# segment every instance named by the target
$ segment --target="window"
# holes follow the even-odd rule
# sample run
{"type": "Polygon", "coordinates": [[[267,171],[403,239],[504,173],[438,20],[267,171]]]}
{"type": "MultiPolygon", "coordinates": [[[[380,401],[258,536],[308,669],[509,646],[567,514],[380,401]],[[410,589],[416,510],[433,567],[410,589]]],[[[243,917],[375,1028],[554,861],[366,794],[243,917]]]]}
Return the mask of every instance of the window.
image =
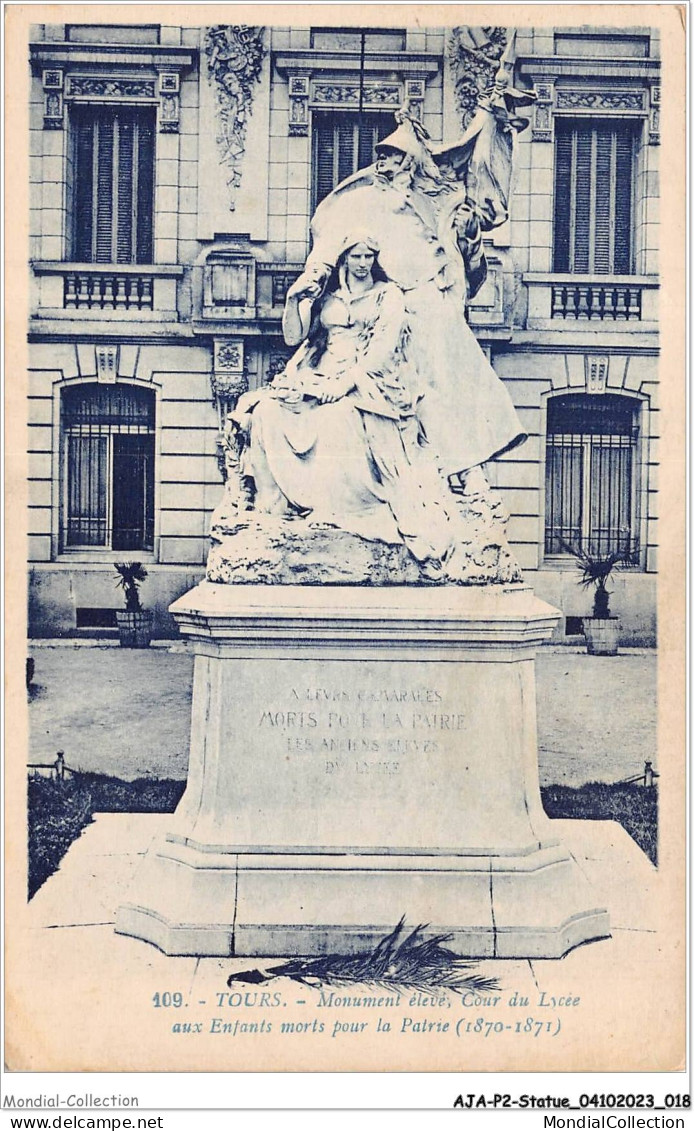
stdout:
{"type": "Polygon", "coordinates": [[[344,179],[356,171],[373,163],[375,145],[395,130],[395,119],[391,113],[366,112],[361,115],[361,131],[359,114],[354,112],[316,111],[313,116],[313,209],[344,179]]]}
{"type": "Polygon", "coordinates": [[[559,118],[556,124],[554,199],[554,270],[561,273],[626,275],[632,273],[633,180],[635,123],[628,121],[576,121],[559,118]]]}
{"type": "Polygon", "coordinates": [[[154,447],[155,395],[153,391],[123,384],[90,384],[65,388],[62,394],[62,430],[65,459],[65,493],[64,518],[61,542],[63,548],[84,547],[101,547],[116,550],[152,550],[154,526],[154,447]]]}
{"type": "Polygon", "coordinates": [[[546,500],[545,553],[549,555],[566,554],[568,547],[580,547],[597,556],[635,547],[636,518],[634,481],[638,436],[637,416],[639,403],[629,398],[607,393],[598,395],[568,394],[551,398],[548,404],[546,450],[546,500]]]}
{"type": "Polygon", "coordinates": [[[73,136],[72,245],[72,261],[85,263],[151,263],[153,256],[153,217],[155,110],[151,107],[131,107],[82,106],[73,108],[71,122],[73,136]]]}

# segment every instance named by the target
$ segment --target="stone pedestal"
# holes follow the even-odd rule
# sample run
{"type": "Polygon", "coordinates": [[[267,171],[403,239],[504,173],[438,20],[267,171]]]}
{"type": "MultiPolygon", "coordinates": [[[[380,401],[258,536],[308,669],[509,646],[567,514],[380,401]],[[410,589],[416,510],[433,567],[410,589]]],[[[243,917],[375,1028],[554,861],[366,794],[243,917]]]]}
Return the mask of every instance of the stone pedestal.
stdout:
{"type": "Polygon", "coordinates": [[[408,925],[427,924],[430,934],[450,933],[452,950],[469,957],[558,957],[577,944],[609,934],[608,913],[597,905],[575,860],[560,843],[541,807],[537,766],[534,649],[550,635],[559,614],[522,586],[375,588],[217,585],[206,581],[177,601],[171,609],[196,656],[188,787],[165,837],[152,844],[126,903],[119,909],[116,930],[148,940],[170,954],[227,955],[282,955],[351,952],[377,942],[405,915],[408,925]]]}

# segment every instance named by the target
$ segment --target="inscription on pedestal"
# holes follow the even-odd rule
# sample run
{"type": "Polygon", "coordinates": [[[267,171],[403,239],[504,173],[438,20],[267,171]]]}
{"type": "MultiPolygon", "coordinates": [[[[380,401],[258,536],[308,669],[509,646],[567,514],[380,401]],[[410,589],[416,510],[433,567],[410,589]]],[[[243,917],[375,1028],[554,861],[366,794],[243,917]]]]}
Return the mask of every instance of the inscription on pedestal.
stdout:
{"type": "Polygon", "coordinates": [[[287,709],[263,710],[258,721],[259,730],[265,735],[273,733],[286,753],[319,757],[323,773],[331,775],[348,773],[393,775],[402,773],[408,755],[434,755],[441,751],[440,735],[446,732],[461,732],[465,727],[465,714],[447,707],[445,691],[427,686],[375,688],[313,687],[291,687],[287,709]]]}

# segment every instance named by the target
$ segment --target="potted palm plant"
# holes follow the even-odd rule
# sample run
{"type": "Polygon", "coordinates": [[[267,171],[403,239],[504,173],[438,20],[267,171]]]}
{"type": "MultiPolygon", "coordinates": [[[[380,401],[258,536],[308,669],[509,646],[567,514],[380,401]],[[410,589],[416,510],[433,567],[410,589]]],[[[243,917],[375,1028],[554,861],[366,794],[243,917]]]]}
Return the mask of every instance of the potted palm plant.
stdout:
{"type": "Polygon", "coordinates": [[[118,576],[115,584],[124,590],[125,610],[116,612],[121,647],[144,648],[149,646],[152,636],[153,613],[143,610],[140,599],[139,586],[147,577],[147,572],[140,561],[114,563],[118,576]]]}
{"type": "Polygon", "coordinates": [[[574,546],[563,543],[564,548],[575,557],[582,574],[579,584],[585,588],[595,587],[592,616],[583,618],[583,626],[587,644],[587,652],[592,655],[616,655],[618,651],[619,637],[619,617],[611,613],[609,604],[610,592],[607,587],[608,582],[613,571],[622,567],[636,564],[638,560],[638,552],[629,544],[623,549],[604,554],[594,554],[580,546],[574,546]]]}

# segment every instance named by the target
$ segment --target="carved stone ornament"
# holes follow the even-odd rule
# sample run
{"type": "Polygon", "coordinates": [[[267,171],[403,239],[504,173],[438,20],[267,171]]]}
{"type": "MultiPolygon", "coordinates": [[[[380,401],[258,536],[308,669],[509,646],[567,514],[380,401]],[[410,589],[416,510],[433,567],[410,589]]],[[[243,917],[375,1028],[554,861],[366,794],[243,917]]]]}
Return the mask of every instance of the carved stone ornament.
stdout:
{"type": "Polygon", "coordinates": [[[163,133],[175,133],[179,132],[180,114],[180,75],[175,72],[164,72],[159,75],[159,106],[158,123],[159,131],[163,133]]]}
{"type": "Polygon", "coordinates": [[[553,142],[553,114],[554,84],[549,82],[537,82],[534,88],[538,97],[533,109],[532,130],[532,141],[553,142]]]}
{"type": "Polygon", "coordinates": [[[309,121],[308,116],[309,82],[308,75],[297,74],[289,76],[289,85],[288,89],[289,99],[289,136],[308,136],[309,121]]]}
{"type": "Polygon", "coordinates": [[[654,84],[650,90],[650,102],[648,140],[650,145],[658,145],[660,142],[660,87],[654,84]]]}
{"type": "MultiPolygon", "coordinates": [[[[315,83],[312,100],[317,105],[336,105],[359,106],[359,85],[347,83],[315,83]]],[[[385,105],[399,106],[402,101],[402,92],[399,84],[366,84],[363,91],[363,103],[370,106],[385,105]]]]}
{"type": "Polygon", "coordinates": [[[119,355],[119,347],[116,345],[102,345],[96,347],[95,352],[97,381],[101,383],[112,384],[116,382],[118,373],[119,355]]]}
{"type": "Polygon", "coordinates": [[[215,86],[217,105],[217,141],[222,163],[226,171],[229,194],[229,208],[233,211],[235,207],[235,196],[241,182],[241,170],[244,153],[248,121],[251,114],[255,86],[260,79],[262,64],[266,49],[263,42],[264,28],[244,25],[216,25],[206,29],[204,39],[204,51],[207,58],[208,81],[215,86]]]}
{"type": "Polygon", "coordinates": [[[557,109],[587,109],[603,111],[626,110],[643,110],[643,93],[639,91],[579,90],[570,90],[562,88],[557,90],[557,109]]]}
{"type": "Polygon", "coordinates": [[[454,77],[456,101],[463,129],[467,127],[475,111],[480,94],[492,84],[500,59],[507,44],[507,29],[503,27],[455,27],[451,32],[448,48],[448,54],[454,77]]]}
{"type": "Polygon", "coordinates": [[[70,76],[68,80],[68,96],[78,98],[87,98],[140,99],[144,98],[155,99],[155,80],[117,77],[70,76]]]}
{"type": "Polygon", "coordinates": [[[43,70],[42,82],[44,94],[44,129],[64,129],[63,75],[63,71],[59,69],[43,70]]]}
{"type": "Polygon", "coordinates": [[[586,392],[589,394],[603,394],[606,392],[609,363],[609,356],[587,356],[585,360],[586,366],[586,392]]]}
{"type": "Polygon", "coordinates": [[[222,399],[226,401],[235,400],[248,389],[248,382],[244,373],[235,371],[225,372],[216,371],[212,375],[211,380],[212,392],[215,400],[222,399]]]}
{"type": "Polygon", "coordinates": [[[243,371],[243,344],[240,342],[221,342],[216,344],[215,365],[216,370],[232,370],[243,371]]]}

